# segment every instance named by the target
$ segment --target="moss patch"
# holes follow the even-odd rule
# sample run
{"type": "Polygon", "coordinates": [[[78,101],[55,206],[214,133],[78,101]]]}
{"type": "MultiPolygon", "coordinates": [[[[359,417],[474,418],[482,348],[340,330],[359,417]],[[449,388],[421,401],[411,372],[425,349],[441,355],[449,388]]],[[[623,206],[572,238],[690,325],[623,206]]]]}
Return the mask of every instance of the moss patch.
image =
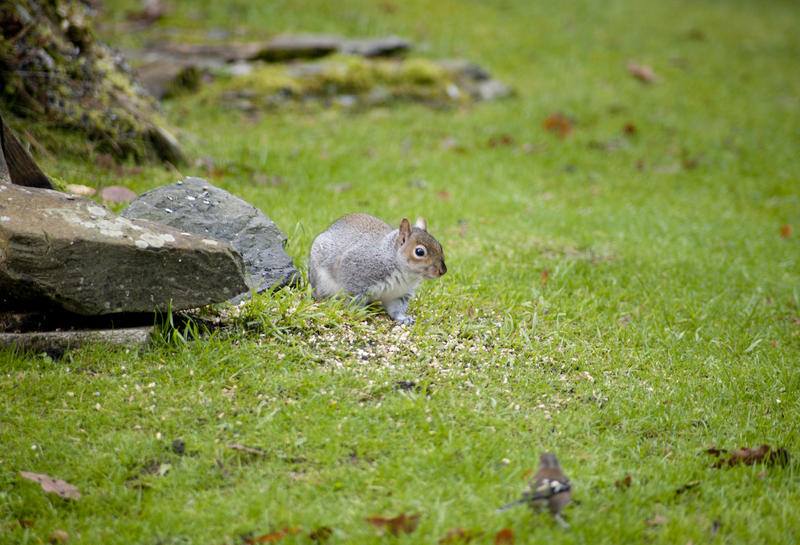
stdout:
{"type": "Polygon", "coordinates": [[[155,118],[158,108],[152,97],[134,81],[124,60],[95,39],[89,24],[89,10],[85,4],[75,1],[45,2],[21,0],[0,13],[0,68],[2,72],[0,99],[5,109],[26,120],[45,122],[48,127],[76,130],[100,150],[119,157],[158,158],[175,161],[181,153],[173,149],[163,153],[165,148],[153,144],[152,134],[165,130],[155,118]]]}
{"type": "Polygon", "coordinates": [[[413,101],[435,106],[453,105],[469,100],[469,94],[458,92],[455,81],[447,71],[433,61],[422,59],[397,60],[369,59],[354,55],[339,54],[329,57],[323,61],[286,65],[264,65],[256,67],[249,75],[221,78],[201,94],[204,99],[250,108],[259,108],[305,102],[311,100],[350,106],[369,106],[400,101],[413,101]]]}

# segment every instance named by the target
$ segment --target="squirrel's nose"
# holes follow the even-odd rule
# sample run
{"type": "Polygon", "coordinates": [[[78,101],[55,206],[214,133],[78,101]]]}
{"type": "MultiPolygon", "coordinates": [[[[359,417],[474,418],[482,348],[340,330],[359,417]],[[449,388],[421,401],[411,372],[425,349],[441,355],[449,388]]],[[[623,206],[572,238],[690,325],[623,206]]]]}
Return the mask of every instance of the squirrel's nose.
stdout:
{"type": "Polygon", "coordinates": [[[441,265],[439,268],[439,274],[440,276],[444,275],[447,271],[447,268],[444,261],[443,262],[442,260],[441,265]]]}

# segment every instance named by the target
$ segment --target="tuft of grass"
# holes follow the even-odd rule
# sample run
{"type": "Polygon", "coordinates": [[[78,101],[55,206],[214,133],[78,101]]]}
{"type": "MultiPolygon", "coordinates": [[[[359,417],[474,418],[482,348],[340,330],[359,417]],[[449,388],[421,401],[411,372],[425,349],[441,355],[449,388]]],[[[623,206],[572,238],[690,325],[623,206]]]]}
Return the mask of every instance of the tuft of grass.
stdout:
{"type": "MultiPolygon", "coordinates": [[[[380,310],[350,308],[341,301],[313,302],[307,287],[257,296],[239,308],[213,307],[189,324],[173,321],[160,342],[141,350],[86,347],[55,361],[44,355],[0,352],[0,529],[4,543],[37,543],[63,528],[74,543],[242,543],[285,527],[302,529],[282,541],[303,544],[317,528],[331,527],[330,543],[385,543],[365,517],[421,514],[418,528],[397,541],[430,544],[457,527],[482,533],[484,542],[508,526],[516,542],[794,543],[797,539],[800,361],[800,200],[796,152],[800,99],[796,36],[800,12],[793,2],[749,3],[629,2],[363,2],[203,2],[171,2],[171,12],[144,32],[113,36],[120,46],[217,27],[257,40],[282,31],[329,32],[352,36],[398,34],[425,46],[420,56],[472,58],[516,89],[515,98],[445,111],[407,104],[352,113],[335,110],[237,112],[183,95],[165,103],[165,115],[183,130],[182,140],[199,162],[181,171],[125,164],[113,169],[87,155],[36,156],[60,180],[97,187],[122,183],[138,192],[196,174],[260,207],[290,235],[287,250],[303,270],[313,236],[346,212],[365,211],[393,223],[422,214],[446,252],[448,275],[422,285],[411,304],[416,326],[394,326],[380,310]],[[564,510],[572,528],[564,533],[550,518],[519,509],[496,514],[495,508],[518,497],[542,450],[555,451],[573,482],[575,502],[564,510]],[[791,452],[789,465],[715,467],[704,450],[764,444],[791,452]],[[44,472],[78,486],[84,497],[75,503],[45,493],[18,471],[44,472]],[[651,66],[660,80],[644,85],[625,71],[629,59],[651,66]],[[574,124],[565,139],[542,126],[556,112],[574,124]],[[229,326],[206,336],[201,323],[222,314],[229,326]],[[630,488],[615,486],[630,474],[630,488]]],[[[134,0],[113,0],[104,19],[111,24],[139,5],[134,0]]]]}

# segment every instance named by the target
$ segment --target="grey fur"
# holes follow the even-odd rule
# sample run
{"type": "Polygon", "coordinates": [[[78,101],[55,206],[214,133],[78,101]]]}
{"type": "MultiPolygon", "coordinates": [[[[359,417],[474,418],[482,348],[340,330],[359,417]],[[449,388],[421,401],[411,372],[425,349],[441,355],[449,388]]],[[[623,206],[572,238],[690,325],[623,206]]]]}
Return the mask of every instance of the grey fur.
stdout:
{"type": "Polygon", "coordinates": [[[314,291],[314,297],[320,299],[344,294],[361,303],[380,302],[392,319],[402,324],[412,324],[415,320],[406,314],[409,302],[419,282],[427,278],[437,278],[446,272],[442,249],[438,242],[423,229],[406,225],[411,230],[405,240],[400,228],[393,228],[378,218],[365,214],[355,213],[343,217],[317,236],[312,243],[309,260],[309,278],[314,291]],[[419,245],[426,248],[426,259],[408,257],[408,252],[419,245]]]}

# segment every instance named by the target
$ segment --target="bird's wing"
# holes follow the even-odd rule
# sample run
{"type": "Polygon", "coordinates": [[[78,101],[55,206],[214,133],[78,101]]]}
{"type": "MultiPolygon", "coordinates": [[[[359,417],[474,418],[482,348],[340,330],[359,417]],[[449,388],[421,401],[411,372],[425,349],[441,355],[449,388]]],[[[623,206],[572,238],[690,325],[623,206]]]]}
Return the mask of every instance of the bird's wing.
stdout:
{"type": "Polygon", "coordinates": [[[547,499],[557,494],[571,490],[571,484],[568,480],[562,479],[550,479],[544,478],[537,482],[535,488],[526,494],[525,499],[532,501],[540,499],[547,499]]]}

